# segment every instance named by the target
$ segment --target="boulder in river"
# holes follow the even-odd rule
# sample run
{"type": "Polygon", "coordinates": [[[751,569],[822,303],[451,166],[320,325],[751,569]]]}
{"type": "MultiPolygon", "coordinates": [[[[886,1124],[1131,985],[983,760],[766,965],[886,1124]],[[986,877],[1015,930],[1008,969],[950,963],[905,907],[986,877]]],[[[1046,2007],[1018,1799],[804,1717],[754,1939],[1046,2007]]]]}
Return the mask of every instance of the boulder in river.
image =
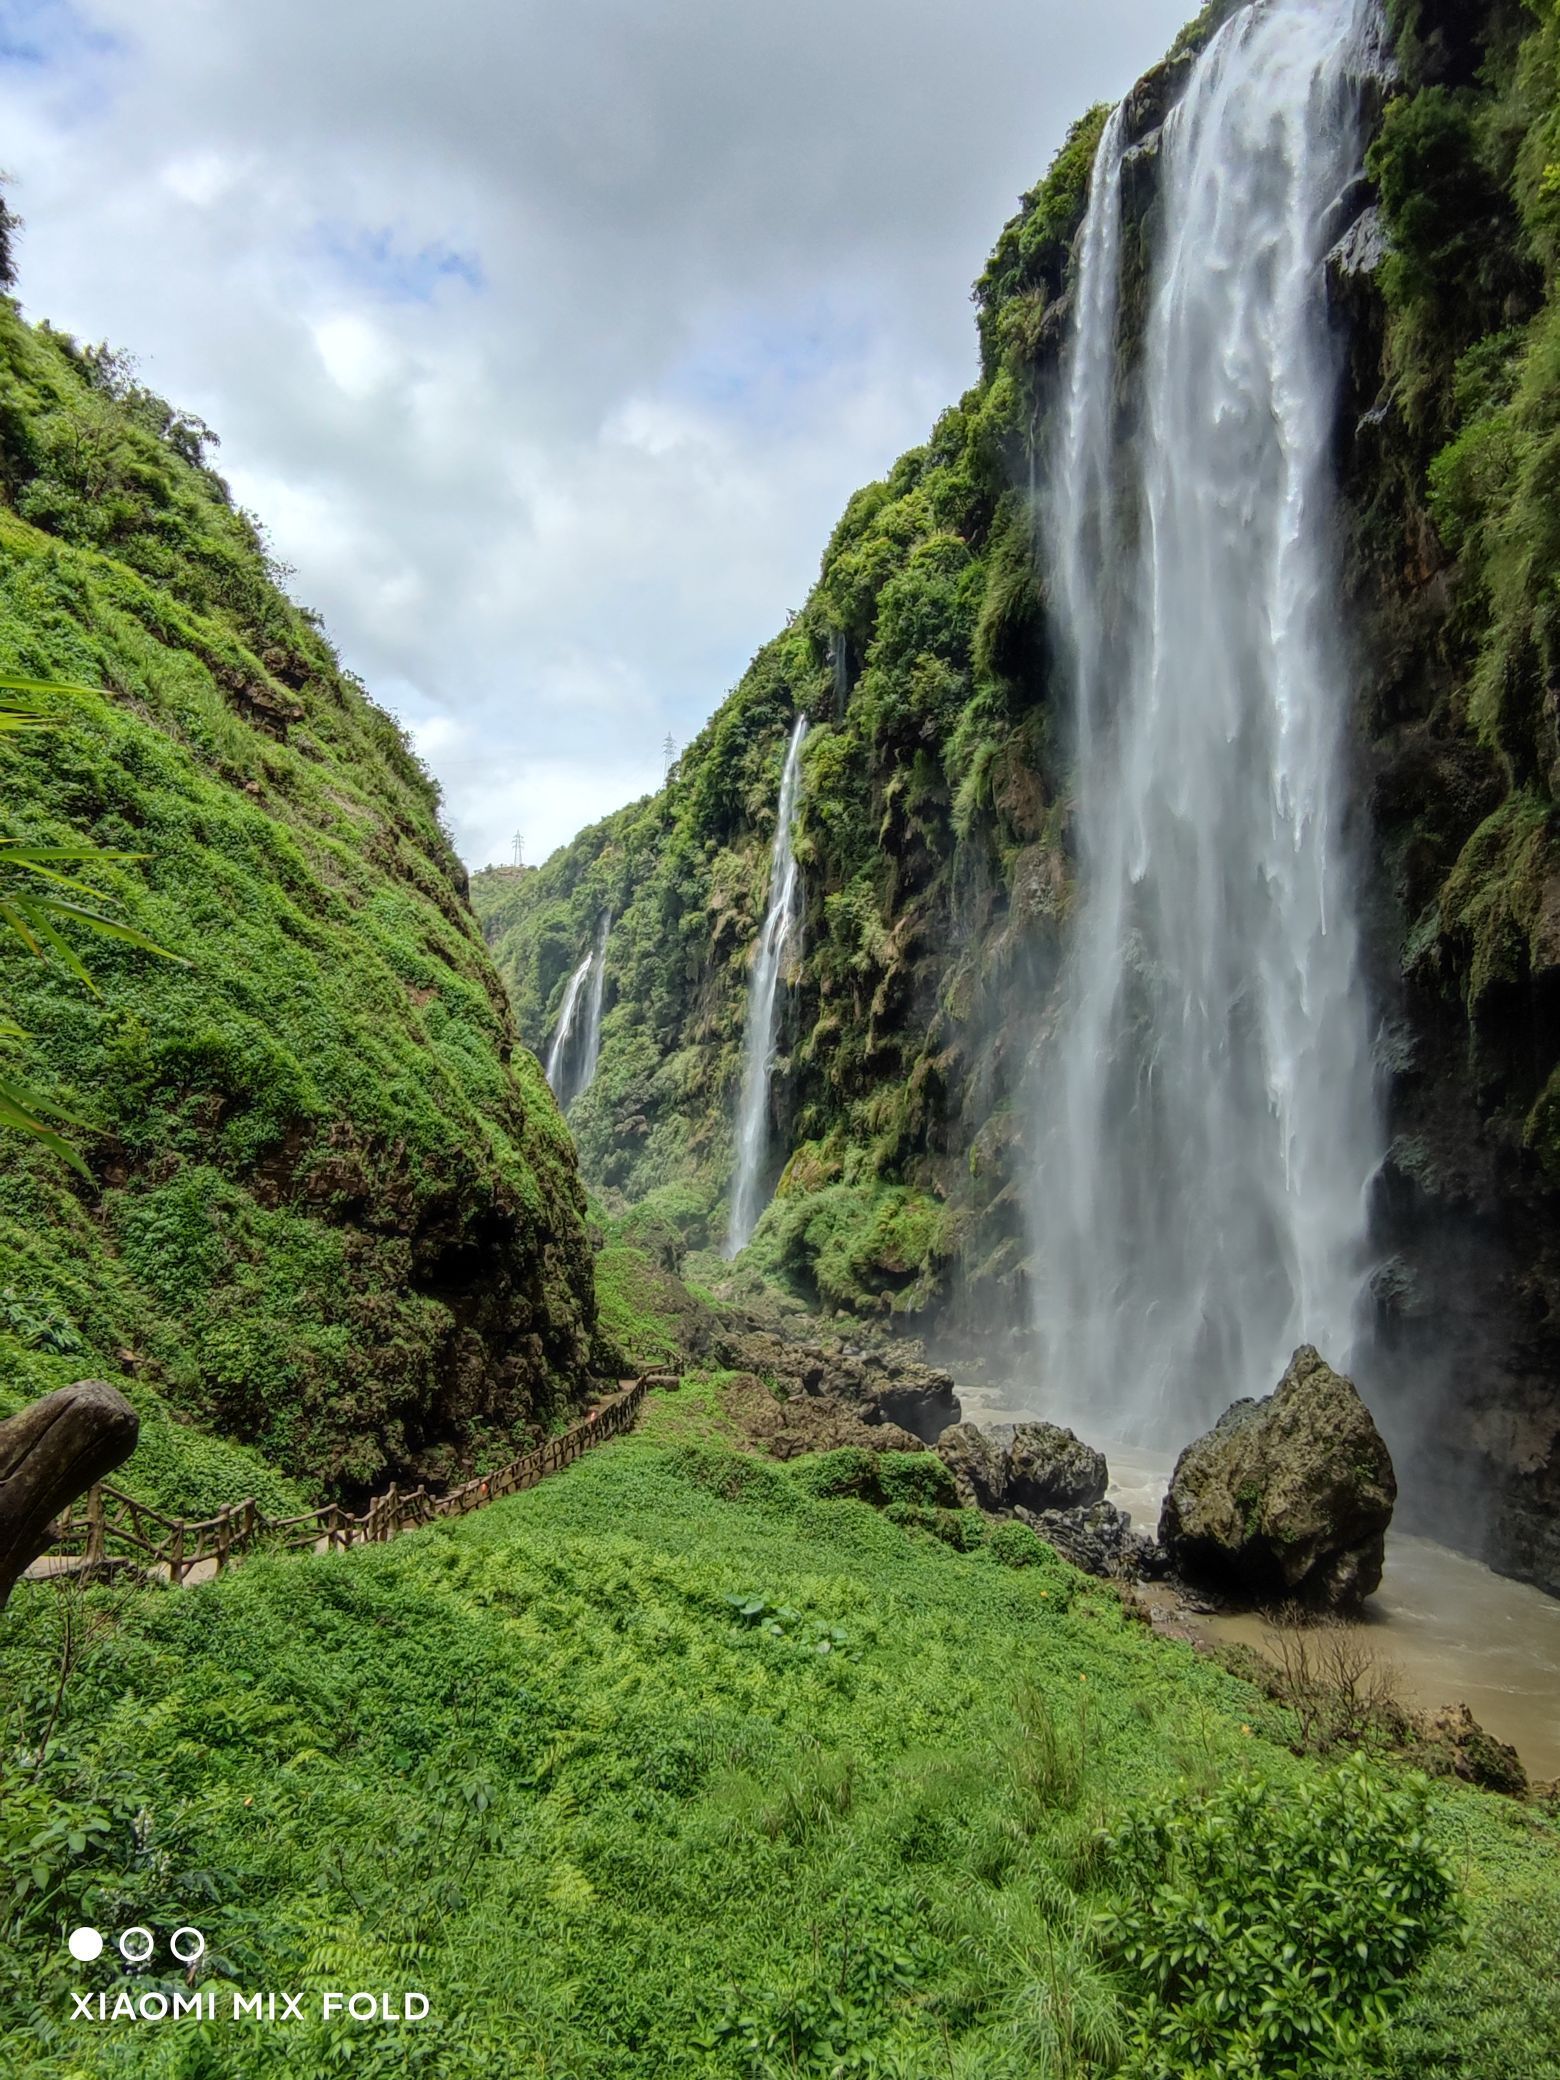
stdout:
{"type": "Polygon", "coordinates": [[[1104,1500],[1108,1484],[1108,1467],[1103,1455],[1079,1439],[1072,1430],[1047,1422],[1029,1422],[996,1428],[992,1436],[1006,1445],[1007,1470],[1006,1491],[1008,1508],[1022,1507],[1038,1512],[1088,1508],[1104,1500]]]}
{"type": "Polygon", "coordinates": [[[993,1514],[1003,1509],[1006,1487],[1006,1454],[1004,1448],[976,1424],[960,1422],[943,1431],[934,1448],[952,1474],[960,1503],[993,1514]]]}
{"type": "Polygon", "coordinates": [[[1395,1475],[1387,1448],[1353,1382],[1332,1370],[1311,1346],[1300,1347],[1273,1396],[1236,1403],[1178,1459],[1160,1518],[1159,1536],[1177,1572],[1258,1604],[1296,1602],[1327,1611],[1353,1608],[1378,1587],[1382,1573],[1385,1537],[1396,1498],[1395,1475]]]}
{"type": "Polygon", "coordinates": [[[981,1428],[963,1423],[943,1431],[936,1448],[953,1474],[962,1502],[989,1512],[1025,1510],[1040,1512],[1088,1508],[1104,1499],[1109,1473],[1102,1455],[1078,1439],[1072,1431],[1044,1421],[981,1428]]]}

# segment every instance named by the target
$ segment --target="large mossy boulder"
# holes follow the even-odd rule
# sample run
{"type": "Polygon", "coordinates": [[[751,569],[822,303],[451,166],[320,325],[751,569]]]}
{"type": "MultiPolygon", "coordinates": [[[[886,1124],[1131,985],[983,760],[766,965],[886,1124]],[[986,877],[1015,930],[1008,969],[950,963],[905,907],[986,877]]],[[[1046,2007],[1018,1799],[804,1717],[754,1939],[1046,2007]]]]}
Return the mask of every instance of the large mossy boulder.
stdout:
{"type": "Polygon", "coordinates": [[[945,1430],[937,1441],[936,1452],[952,1476],[959,1500],[964,1506],[978,1508],[994,1514],[1004,1508],[1006,1485],[1006,1455],[1004,1449],[985,1431],[973,1423],[958,1423],[945,1430]]]}
{"type": "Polygon", "coordinates": [[[1333,1370],[1310,1345],[1299,1348],[1274,1394],[1262,1401],[1238,1401],[1178,1459],[1160,1518],[1159,1537],[1178,1573],[1255,1604],[1294,1602],[1325,1610],[1353,1609],[1377,1588],[1383,1571],[1384,1541],[1396,1498],[1396,1480],[1389,1452],[1353,1382],[1333,1370]]]}
{"type": "Polygon", "coordinates": [[[1031,1422],[999,1427],[992,1435],[1005,1444],[1007,1465],[1006,1493],[1008,1507],[1043,1512],[1089,1508],[1103,1500],[1108,1486],[1108,1466],[1102,1454],[1079,1439],[1072,1430],[1047,1422],[1031,1422]]]}
{"type": "Polygon", "coordinates": [[[994,1514],[1022,1509],[1038,1512],[1086,1509],[1102,1501],[1108,1484],[1108,1468],[1102,1455],[1078,1439],[1072,1431],[1046,1421],[980,1428],[970,1424],[956,1424],[938,1437],[936,1449],[952,1474],[962,1502],[994,1514]]]}

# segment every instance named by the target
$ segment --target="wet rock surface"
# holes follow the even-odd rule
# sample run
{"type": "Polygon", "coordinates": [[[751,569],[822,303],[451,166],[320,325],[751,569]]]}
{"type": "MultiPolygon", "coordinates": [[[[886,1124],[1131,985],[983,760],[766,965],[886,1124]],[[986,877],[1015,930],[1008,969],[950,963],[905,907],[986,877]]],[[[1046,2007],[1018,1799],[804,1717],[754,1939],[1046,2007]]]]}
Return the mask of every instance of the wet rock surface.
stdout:
{"type": "Polygon", "coordinates": [[[1021,1521],[1081,1571],[1106,1579],[1159,1580],[1169,1571],[1169,1556],[1152,1536],[1134,1528],[1130,1514],[1105,1499],[1109,1470],[1104,1456],[1069,1429],[1045,1422],[980,1426],[964,1422],[947,1430],[937,1442],[937,1454],[950,1471],[960,1503],[992,1517],[1021,1521]]]}
{"type": "Polygon", "coordinates": [[[1108,1466],[1102,1454],[1079,1439],[1073,1431],[1045,1421],[995,1426],[990,1433],[994,1441],[1005,1448],[1007,1466],[1006,1495],[1009,1508],[1037,1511],[1065,1511],[1087,1508],[1102,1502],[1108,1485],[1108,1466]]]}
{"type": "Polygon", "coordinates": [[[1272,1397],[1237,1403],[1178,1458],[1159,1523],[1159,1539],[1178,1574],[1257,1604],[1294,1602],[1323,1610],[1351,1610],[1380,1585],[1385,1537],[1396,1498],[1396,1480],[1388,1450],[1353,1383],[1333,1370],[1311,1346],[1301,1346],[1272,1397]]]}
{"type": "Polygon", "coordinates": [[[1067,1429],[1044,1422],[980,1426],[960,1424],[939,1437],[937,1450],[953,1474],[961,1501],[990,1513],[1063,1511],[1101,1503],[1109,1480],[1105,1458],[1067,1429]]]}
{"type": "Polygon", "coordinates": [[[1169,1559],[1161,1545],[1147,1534],[1134,1529],[1130,1514],[1105,1500],[1066,1510],[1035,1511],[1019,1506],[1013,1513],[1073,1565],[1097,1577],[1158,1580],[1168,1572],[1169,1559]]]}
{"type": "Polygon", "coordinates": [[[1005,1451],[986,1430],[972,1423],[961,1423],[948,1429],[938,1440],[937,1452],[952,1475],[961,1504],[993,1514],[1001,1513],[1005,1504],[1007,1460],[1005,1451]]]}

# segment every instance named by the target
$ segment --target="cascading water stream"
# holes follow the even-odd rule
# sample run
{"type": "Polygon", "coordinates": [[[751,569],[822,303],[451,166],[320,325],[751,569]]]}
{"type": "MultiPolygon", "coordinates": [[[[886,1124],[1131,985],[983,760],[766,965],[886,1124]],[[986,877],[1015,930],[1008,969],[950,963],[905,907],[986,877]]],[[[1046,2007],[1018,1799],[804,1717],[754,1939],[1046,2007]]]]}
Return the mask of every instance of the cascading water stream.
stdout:
{"type": "Polygon", "coordinates": [[[595,957],[593,951],[586,955],[572,975],[566,989],[555,1034],[548,1054],[545,1074],[560,1107],[566,1108],[574,1092],[565,1088],[569,1046],[581,992],[595,957]]]}
{"type": "Polygon", "coordinates": [[[599,1061],[604,987],[606,946],[612,923],[612,916],[609,910],[601,918],[594,952],[578,1081],[572,1097],[578,1098],[589,1088],[594,1078],[599,1061]]]}
{"type": "Polygon", "coordinates": [[[1131,433],[1118,400],[1123,123],[1114,117],[1101,139],[1080,255],[1075,328],[1051,472],[1047,557],[1076,718],[1075,825],[1081,895],[1055,1023],[1039,1058],[1039,1138],[1032,1186],[1033,1284],[1044,1402],[1123,1432],[1188,1434],[1240,1395],[1268,1393],[1300,1340],[1347,1364],[1363,1282],[1366,1194],[1380,1151],[1339,767],[1349,677],[1337,626],[1329,451],[1341,368],[1326,312],[1323,263],[1330,212],[1358,171],[1371,0],[1269,0],[1232,16],[1202,55],[1158,143],[1162,217],[1131,433]]]}
{"type": "Polygon", "coordinates": [[[726,1256],[734,1257],[750,1240],[761,1210],[758,1202],[768,1145],[770,1083],[775,1046],[778,986],[785,960],[797,932],[798,874],[792,846],[792,828],[800,791],[800,757],[809,721],[799,715],[791,736],[782,775],[770,869],[768,906],[753,962],[746,1015],[743,1077],[736,1124],[736,1161],[731,1190],[726,1256]]]}

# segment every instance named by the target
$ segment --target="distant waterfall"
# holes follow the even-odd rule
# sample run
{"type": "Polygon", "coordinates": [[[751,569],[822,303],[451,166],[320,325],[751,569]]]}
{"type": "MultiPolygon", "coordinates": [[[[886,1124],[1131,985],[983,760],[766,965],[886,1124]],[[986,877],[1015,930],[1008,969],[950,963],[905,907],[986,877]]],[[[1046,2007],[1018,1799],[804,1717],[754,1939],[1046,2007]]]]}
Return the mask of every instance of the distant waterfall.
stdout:
{"type": "Polygon", "coordinates": [[[603,913],[599,926],[593,962],[578,1083],[573,1095],[576,1099],[588,1089],[594,1078],[599,1060],[606,949],[612,918],[609,910],[603,913]]]}
{"type": "Polygon", "coordinates": [[[569,1047],[581,991],[592,966],[594,953],[589,951],[573,973],[566,989],[555,1034],[547,1057],[546,1076],[560,1107],[566,1108],[575,1092],[566,1086],[569,1047]]]}
{"type": "Polygon", "coordinates": [[[1240,1395],[1270,1392],[1297,1341],[1346,1363],[1362,1288],[1367,1189],[1380,1152],[1350,862],[1340,834],[1340,756],[1349,678],[1339,621],[1329,457],[1341,367],[1324,306],[1328,215],[1358,171],[1369,0],[1270,0],[1234,15],[1203,53],[1159,143],[1162,210],[1131,441],[1117,420],[1123,125],[1117,116],[1102,135],[1080,248],[1075,325],[1051,466],[1047,560],[1076,719],[1075,823],[1080,899],[1054,1030],[1039,1053],[1038,1142],[1030,1190],[1041,1399],[1123,1428],[1184,1434],[1240,1395]]]}
{"type": "Polygon", "coordinates": [[[768,1145],[769,1094],[776,1035],[777,986],[796,928],[798,874],[792,847],[792,829],[800,788],[800,755],[808,728],[807,717],[799,716],[792,733],[782,774],[771,860],[768,908],[754,957],[747,1005],[743,1078],[736,1127],[736,1165],[732,1182],[726,1256],[735,1256],[749,1241],[761,1211],[758,1198],[768,1145]]]}

